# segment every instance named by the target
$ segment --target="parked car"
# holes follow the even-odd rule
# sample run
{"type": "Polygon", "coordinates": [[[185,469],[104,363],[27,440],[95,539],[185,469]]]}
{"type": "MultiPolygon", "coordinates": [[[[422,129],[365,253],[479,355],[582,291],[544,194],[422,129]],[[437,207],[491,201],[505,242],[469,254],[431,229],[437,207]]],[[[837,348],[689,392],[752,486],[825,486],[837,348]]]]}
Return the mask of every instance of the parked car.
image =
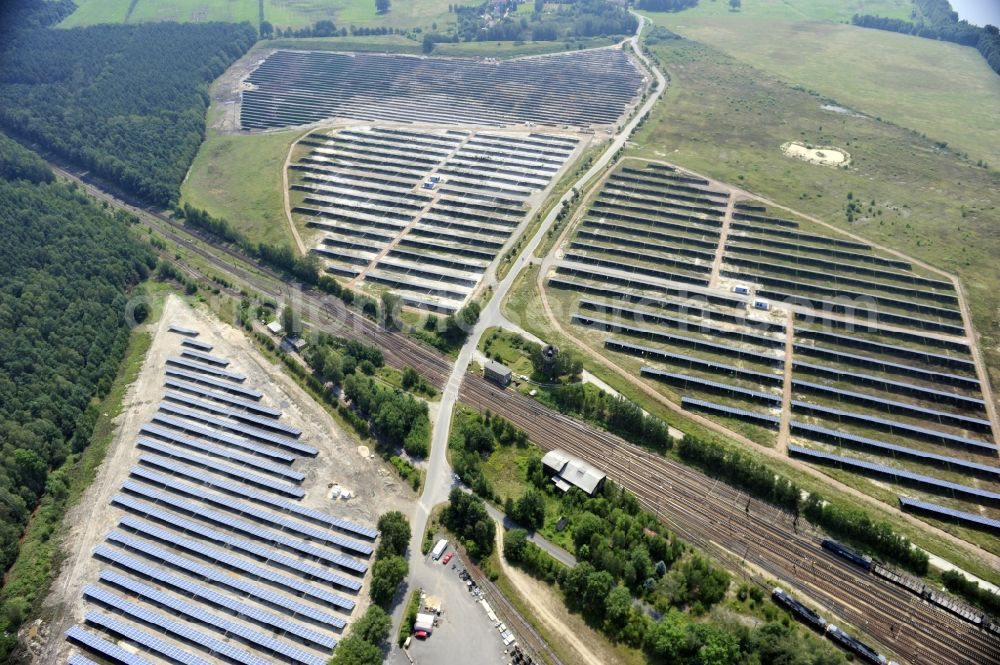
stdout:
{"type": "Polygon", "coordinates": [[[448,564],[450,560],[451,560],[453,556],[453,552],[448,552],[442,559],[442,564],[448,564]]]}
{"type": "Polygon", "coordinates": [[[420,630],[419,630],[414,633],[414,637],[421,640],[425,640],[427,639],[429,635],[426,631],[420,630]]]}

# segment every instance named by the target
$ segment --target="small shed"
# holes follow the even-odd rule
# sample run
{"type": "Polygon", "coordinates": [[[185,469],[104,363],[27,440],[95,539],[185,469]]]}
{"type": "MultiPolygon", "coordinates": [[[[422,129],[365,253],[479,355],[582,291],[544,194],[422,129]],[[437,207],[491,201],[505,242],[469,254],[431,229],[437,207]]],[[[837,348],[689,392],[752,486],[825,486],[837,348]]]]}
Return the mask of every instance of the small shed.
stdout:
{"type": "Polygon", "coordinates": [[[544,472],[551,477],[552,481],[561,491],[566,492],[573,486],[577,487],[586,493],[592,496],[607,476],[595,467],[559,449],[555,449],[543,455],[542,462],[544,472]]]}
{"type": "Polygon", "coordinates": [[[278,320],[274,320],[267,324],[267,328],[272,334],[277,335],[281,333],[283,329],[281,324],[278,320]]]}
{"type": "Polygon", "coordinates": [[[484,367],[484,377],[494,382],[503,387],[507,387],[511,383],[512,375],[512,371],[504,365],[498,362],[491,360],[487,360],[484,367]]]}

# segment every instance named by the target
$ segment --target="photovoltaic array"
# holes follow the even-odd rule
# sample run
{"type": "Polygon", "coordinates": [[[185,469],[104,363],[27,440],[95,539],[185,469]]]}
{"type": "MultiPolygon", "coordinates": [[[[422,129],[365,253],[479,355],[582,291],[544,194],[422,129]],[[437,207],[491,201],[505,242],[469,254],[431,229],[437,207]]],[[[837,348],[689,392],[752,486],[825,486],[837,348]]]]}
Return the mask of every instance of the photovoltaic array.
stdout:
{"type": "Polygon", "coordinates": [[[766,445],[782,445],[798,459],[880,479],[897,488],[904,508],[974,528],[994,529],[999,516],[1000,474],[995,437],[966,332],[966,323],[953,284],[903,258],[881,253],[866,243],[769,212],[765,206],[664,164],[628,162],[611,173],[564,245],[548,281],[550,297],[568,299],[569,320],[588,343],[640,359],[639,375],[658,384],[686,409],[699,412],[766,445]]]}
{"type": "Polygon", "coordinates": [[[170,367],[185,358],[184,375],[171,374],[165,382],[167,392],[152,423],[143,425],[136,444],[143,452],[111,503],[124,511],[115,530],[92,553],[105,566],[82,594],[89,605],[82,624],[68,629],[65,638],[77,648],[69,657],[71,664],[88,665],[90,658],[139,665],[166,662],[200,664],[222,661],[251,664],[279,662],[324,665],[348,622],[378,534],[372,529],[299,504],[304,473],[294,467],[299,455],[315,456],[316,449],[298,441],[302,430],[281,421],[281,411],[260,403],[261,393],[243,387],[238,396],[218,388],[245,382],[243,375],[222,376],[217,372],[230,364],[227,358],[206,355],[212,345],[197,342],[198,331],[171,325],[171,331],[184,336],[182,357],[171,356],[170,367]]]}

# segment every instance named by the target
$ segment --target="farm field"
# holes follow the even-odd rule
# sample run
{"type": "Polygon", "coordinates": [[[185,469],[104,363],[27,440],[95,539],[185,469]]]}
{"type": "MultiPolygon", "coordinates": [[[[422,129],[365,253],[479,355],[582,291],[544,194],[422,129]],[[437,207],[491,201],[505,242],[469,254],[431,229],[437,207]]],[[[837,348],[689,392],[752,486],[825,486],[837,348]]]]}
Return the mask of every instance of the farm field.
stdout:
{"type": "Polygon", "coordinates": [[[627,160],[610,174],[555,254],[545,284],[567,333],[646,381],[670,387],[659,392],[689,411],[703,414],[754,441],[823,468],[833,467],[874,479],[880,494],[964,512],[962,527],[1000,532],[1000,473],[994,434],[953,283],[937,274],[817,224],[775,212],[759,201],[661,163],[627,160]],[[620,354],[642,359],[622,362],[620,354]]]}
{"type": "Polygon", "coordinates": [[[389,289],[401,296],[405,305],[453,314],[476,292],[494,260],[523,228],[550,185],[582,148],[579,136],[525,131],[519,133],[453,130],[423,130],[383,127],[351,127],[327,134],[313,131],[296,146],[297,159],[290,165],[291,211],[311,252],[319,256],[328,272],[353,285],[363,283],[377,291],[389,289]]]}
{"type": "Polygon", "coordinates": [[[237,134],[211,134],[201,146],[181,189],[182,202],[204,210],[213,216],[224,218],[253,241],[274,244],[291,244],[292,240],[284,210],[282,171],[289,148],[302,134],[298,129],[279,132],[253,135],[237,134]]]}
{"type": "MultiPolygon", "coordinates": [[[[386,15],[376,14],[374,2],[365,0],[263,0],[264,19],[279,28],[303,28],[321,20],[331,20],[338,26],[409,28],[428,27],[435,23],[442,27],[449,21],[448,3],[443,0],[417,0],[395,3],[386,15]]],[[[61,23],[60,27],[77,27],[102,23],[119,23],[126,22],[159,21],[199,22],[214,21],[240,22],[248,21],[257,26],[260,20],[259,0],[77,0],[78,9],[61,23]]]]}
{"type": "Polygon", "coordinates": [[[247,350],[244,335],[169,297],[137,384],[132,387],[107,460],[78,510],[89,511],[69,535],[81,544],[53,588],[60,590],[49,601],[66,609],[52,633],[66,638],[50,640],[48,662],[75,662],[79,654],[111,661],[124,658],[118,640],[127,636],[134,662],[172,662],[176,653],[213,663],[224,654],[245,663],[283,660],[322,665],[365,600],[361,592],[376,531],[372,527],[381,508],[398,503],[397,489],[386,487],[377,499],[370,488],[381,484],[374,468],[294,384],[247,350]],[[361,493],[348,500],[330,501],[330,480],[361,493]]]}
{"type": "MultiPolygon", "coordinates": [[[[975,49],[938,41],[840,24],[792,17],[785,22],[765,12],[719,13],[715,15],[699,8],[727,3],[701,3],[696,11],[673,14],[648,14],[656,21],[683,36],[713,46],[746,63],[802,88],[813,90],[842,106],[913,130],[969,156],[972,161],[984,160],[995,167],[1000,166],[1000,128],[988,110],[1000,107],[1000,81],[975,49]]],[[[865,7],[863,11],[876,13],[877,7],[865,7]]]]}
{"type": "Polygon", "coordinates": [[[642,83],[642,75],[625,52],[620,48],[489,63],[475,60],[459,60],[361,53],[349,54],[279,50],[271,53],[245,80],[240,111],[241,128],[248,130],[308,124],[336,117],[359,119],[477,125],[495,125],[528,123],[581,126],[613,124],[634,103],[642,83]],[[543,85],[550,94],[540,94],[543,85]]]}

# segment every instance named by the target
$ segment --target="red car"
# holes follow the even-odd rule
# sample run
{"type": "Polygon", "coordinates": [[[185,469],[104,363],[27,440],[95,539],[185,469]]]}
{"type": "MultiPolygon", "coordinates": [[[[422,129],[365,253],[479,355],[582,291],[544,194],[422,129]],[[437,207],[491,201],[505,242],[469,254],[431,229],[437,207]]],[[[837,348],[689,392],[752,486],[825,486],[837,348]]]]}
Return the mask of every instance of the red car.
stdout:
{"type": "Polygon", "coordinates": [[[453,556],[453,552],[448,552],[442,559],[442,564],[445,565],[451,560],[453,556]]]}
{"type": "Polygon", "coordinates": [[[427,639],[428,635],[427,631],[419,630],[414,633],[414,637],[418,639],[423,640],[427,639]]]}

